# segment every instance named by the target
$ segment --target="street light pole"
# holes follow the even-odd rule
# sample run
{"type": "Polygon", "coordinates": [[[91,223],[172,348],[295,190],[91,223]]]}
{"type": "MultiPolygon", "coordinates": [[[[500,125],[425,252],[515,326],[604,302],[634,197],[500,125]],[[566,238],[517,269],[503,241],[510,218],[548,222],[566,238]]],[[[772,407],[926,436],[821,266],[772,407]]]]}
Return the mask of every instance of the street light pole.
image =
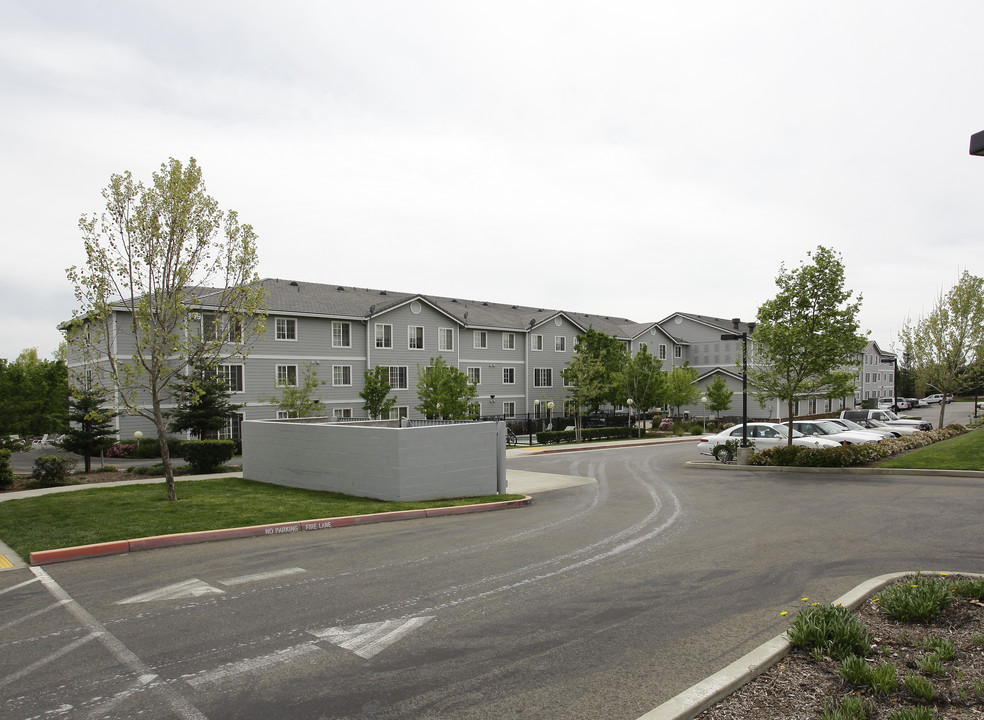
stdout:
{"type": "MultiPolygon", "coordinates": [[[[721,340],[726,341],[741,340],[742,344],[742,419],[743,425],[741,447],[748,447],[747,430],[748,419],[747,406],[747,344],[749,332],[754,332],[756,323],[747,323],[747,330],[740,333],[724,334],[721,335],[721,340]]],[[[739,317],[732,319],[734,330],[738,330],[741,323],[739,317]]]]}

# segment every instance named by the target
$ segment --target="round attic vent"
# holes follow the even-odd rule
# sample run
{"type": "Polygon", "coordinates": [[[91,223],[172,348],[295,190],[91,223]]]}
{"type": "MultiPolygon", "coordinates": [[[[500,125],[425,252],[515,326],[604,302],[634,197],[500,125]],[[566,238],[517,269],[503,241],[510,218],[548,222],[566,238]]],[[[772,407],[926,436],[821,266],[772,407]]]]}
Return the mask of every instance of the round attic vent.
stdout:
{"type": "Polygon", "coordinates": [[[417,301],[413,301],[410,306],[410,309],[413,314],[419,314],[422,308],[420,303],[417,301]]]}

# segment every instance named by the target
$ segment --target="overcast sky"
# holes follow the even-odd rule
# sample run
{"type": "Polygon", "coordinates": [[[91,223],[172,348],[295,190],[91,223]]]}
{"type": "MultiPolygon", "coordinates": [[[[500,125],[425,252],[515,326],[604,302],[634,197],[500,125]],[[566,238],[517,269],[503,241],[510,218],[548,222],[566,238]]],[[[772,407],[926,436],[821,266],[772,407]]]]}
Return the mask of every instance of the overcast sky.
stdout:
{"type": "Polygon", "coordinates": [[[820,243],[842,253],[849,288],[863,295],[862,325],[885,350],[891,348],[906,317],[922,314],[963,269],[982,275],[984,159],[968,155],[969,136],[983,128],[984,2],[747,0],[661,1],[338,2],[3,0],[0,4],[0,192],[3,201],[0,279],[0,357],[11,359],[30,346],[49,358],[61,339],[56,327],[77,306],[64,269],[84,261],[78,218],[103,208],[100,193],[112,174],[129,170],[145,182],[170,157],[199,160],[210,195],[256,228],[263,276],[548,307],[651,321],[678,311],[749,320],[774,291],[781,263],[794,268],[820,243]]]}

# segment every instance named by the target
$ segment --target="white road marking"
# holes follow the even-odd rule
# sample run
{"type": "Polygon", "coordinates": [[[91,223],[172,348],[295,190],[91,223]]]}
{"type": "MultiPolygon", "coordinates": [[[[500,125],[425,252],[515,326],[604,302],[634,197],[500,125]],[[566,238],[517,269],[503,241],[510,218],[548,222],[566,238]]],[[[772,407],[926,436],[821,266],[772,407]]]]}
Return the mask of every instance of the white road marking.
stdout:
{"type": "Polygon", "coordinates": [[[369,659],[412,631],[433,618],[433,616],[423,616],[402,620],[394,620],[343,627],[328,628],[309,632],[319,638],[327,640],[340,647],[351,651],[362,658],[369,659]]]}
{"type": "Polygon", "coordinates": [[[0,590],[0,596],[6,593],[37,582],[37,578],[32,578],[32,579],[22,582],[18,584],[2,590],[0,590]]]}
{"type": "Polygon", "coordinates": [[[48,612],[51,610],[62,606],[65,602],[56,602],[44,608],[34,611],[0,626],[0,632],[15,626],[20,623],[48,612]]]}
{"type": "Polygon", "coordinates": [[[241,576],[219,581],[219,584],[226,586],[232,586],[254,582],[282,577],[306,572],[304,568],[295,567],[241,576]]]}
{"type": "Polygon", "coordinates": [[[207,595],[224,594],[222,590],[211,586],[199,579],[192,579],[128,598],[117,602],[117,604],[128,604],[177,599],[191,597],[198,597],[207,595]]]}
{"type": "Polygon", "coordinates": [[[204,685],[217,683],[244,673],[254,672],[290,662],[298,658],[313,652],[323,652],[322,648],[311,642],[298,645],[273,653],[255,658],[248,659],[222,666],[212,671],[186,679],[187,683],[193,687],[197,688],[204,685]]]}
{"type": "MultiPolygon", "coordinates": [[[[152,669],[105,628],[101,623],[76,601],[41,567],[30,567],[31,571],[57,600],[65,602],[66,609],[93,634],[113,656],[139,678],[143,678],[153,674],[152,669]]],[[[176,715],[183,720],[209,720],[192,703],[169,686],[163,685],[157,688],[176,715]]]]}
{"type": "Polygon", "coordinates": [[[40,669],[49,663],[63,656],[97,637],[97,633],[91,633],[66,645],[58,650],[10,675],[0,679],[0,689],[5,686],[40,669]]]}

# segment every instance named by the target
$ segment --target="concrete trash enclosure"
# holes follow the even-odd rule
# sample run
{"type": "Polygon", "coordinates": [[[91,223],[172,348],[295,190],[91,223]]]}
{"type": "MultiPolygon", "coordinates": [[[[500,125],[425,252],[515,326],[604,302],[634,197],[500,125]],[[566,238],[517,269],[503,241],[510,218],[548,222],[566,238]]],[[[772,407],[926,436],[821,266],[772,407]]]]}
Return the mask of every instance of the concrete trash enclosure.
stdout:
{"type": "Polygon", "coordinates": [[[341,422],[324,418],[248,420],[242,424],[244,478],[269,483],[391,501],[416,501],[501,494],[506,492],[505,445],[506,427],[504,422],[442,422],[401,420],[341,422]]]}

